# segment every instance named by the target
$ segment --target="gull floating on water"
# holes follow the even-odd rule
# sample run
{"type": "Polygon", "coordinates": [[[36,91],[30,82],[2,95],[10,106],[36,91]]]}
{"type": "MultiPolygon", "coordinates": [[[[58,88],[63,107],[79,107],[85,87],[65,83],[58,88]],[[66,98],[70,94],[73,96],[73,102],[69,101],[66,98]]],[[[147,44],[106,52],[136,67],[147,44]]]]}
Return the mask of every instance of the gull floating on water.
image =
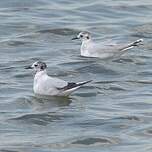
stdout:
{"type": "Polygon", "coordinates": [[[46,69],[47,67],[46,63],[39,61],[36,62],[31,65],[33,66],[29,66],[25,68],[28,69],[34,69],[36,72],[34,79],[33,89],[35,94],[41,95],[58,96],[67,96],[71,94],[73,92],[78,89],[85,84],[86,84],[92,81],[85,81],[76,83],[72,82],[67,82],[63,80],[53,77],[48,76],[46,69]]]}
{"type": "Polygon", "coordinates": [[[127,44],[120,44],[122,45],[117,44],[107,43],[107,40],[106,42],[98,43],[94,42],[91,37],[91,34],[88,32],[80,32],[76,37],[71,40],[80,39],[82,41],[81,48],[81,56],[90,57],[96,57],[104,59],[105,58],[118,57],[122,54],[126,52],[128,50],[134,47],[140,45],[143,40],[144,39],[139,39],[131,43],[127,44]]]}

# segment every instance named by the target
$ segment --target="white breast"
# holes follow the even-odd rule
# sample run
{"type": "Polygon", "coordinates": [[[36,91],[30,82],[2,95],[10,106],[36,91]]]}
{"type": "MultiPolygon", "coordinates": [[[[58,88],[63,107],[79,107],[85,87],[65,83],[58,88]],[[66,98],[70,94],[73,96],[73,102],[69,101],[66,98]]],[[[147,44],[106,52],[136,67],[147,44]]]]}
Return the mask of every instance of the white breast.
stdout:
{"type": "Polygon", "coordinates": [[[57,88],[61,88],[67,85],[67,82],[63,80],[56,78],[51,77],[46,74],[46,72],[40,72],[35,75],[33,89],[35,94],[47,95],[54,96],[60,94],[60,90],[57,88]]]}

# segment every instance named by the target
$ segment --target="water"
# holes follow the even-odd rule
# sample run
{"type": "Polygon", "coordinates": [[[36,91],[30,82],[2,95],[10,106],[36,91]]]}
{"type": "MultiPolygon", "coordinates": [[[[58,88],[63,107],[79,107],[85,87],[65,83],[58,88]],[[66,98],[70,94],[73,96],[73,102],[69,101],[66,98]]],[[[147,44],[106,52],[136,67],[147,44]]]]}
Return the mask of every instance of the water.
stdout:
{"type": "Polygon", "coordinates": [[[72,152],[100,152],[116,152],[121,151],[126,152],[130,151],[137,152],[147,152],[152,151],[152,86],[152,67],[152,47],[151,43],[152,33],[152,0],[124,0],[102,0],[76,0],[23,0],[6,0],[0,2],[0,151],[6,152],[48,152],[53,151],[72,152]],[[48,73],[53,76],[71,81],[82,81],[88,79],[93,79],[94,81],[76,92],[69,98],[41,98],[35,97],[32,91],[33,74],[29,71],[25,70],[24,67],[39,59],[48,63],[48,73]],[[74,42],[70,39],[82,30],[86,30],[91,31],[96,40],[110,38],[123,42],[135,40],[140,38],[144,38],[144,46],[130,50],[118,60],[107,60],[93,59],[80,57],[79,41],[74,42]]]}

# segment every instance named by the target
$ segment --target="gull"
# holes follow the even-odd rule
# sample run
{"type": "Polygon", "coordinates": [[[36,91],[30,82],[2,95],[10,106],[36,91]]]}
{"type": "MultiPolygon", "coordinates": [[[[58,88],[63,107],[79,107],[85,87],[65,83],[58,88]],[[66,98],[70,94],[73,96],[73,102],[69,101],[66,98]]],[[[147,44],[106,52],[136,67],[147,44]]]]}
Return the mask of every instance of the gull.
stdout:
{"type": "Polygon", "coordinates": [[[33,87],[34,93],[39,95],[56,96],[68,96],[73,92],[78,89],[85,84],[86,84],[92,81],[92,80],[75,83],[73,82],[67,82],[61,79],[53,77],[48,76],[47,71],[47,67],[46,63],[39,61],[36,62],[35,62],[30,66],[24,68],[27,69],[34,69],[35,73],[33,87]]]}
{"type": "Polygon", "coordinates": [[[104,59],[107,58],[118,57],[124,53],[128,50],[136,46],[137,46],[143,42],[143,39],[139,39],[131,43],[127,44],[116,44],[108,42],[108,41],[100,43],[94,42],[92,39],[90,32],[84,31],[85,32],[81,32],[75,37],[71,39],[73,40],[80,39],[81,41],[82,42],[80,52],[81,50],[81,56],[88,57],[96,57],[104,59]]]}

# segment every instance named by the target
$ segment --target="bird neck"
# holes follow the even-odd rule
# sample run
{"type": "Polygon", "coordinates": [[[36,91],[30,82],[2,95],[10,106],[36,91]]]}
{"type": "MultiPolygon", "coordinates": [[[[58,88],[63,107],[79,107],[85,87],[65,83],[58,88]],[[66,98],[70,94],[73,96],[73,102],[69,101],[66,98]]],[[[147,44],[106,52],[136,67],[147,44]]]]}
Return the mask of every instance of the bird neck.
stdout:
{"type": "Polygon", "coordinates": [[[90,45],[92,42],[92,40],[91,39],[87,39],[87,40],[82,41],[81,50],[81,55],[83,56],[87,56],[89,50],[88,49],[90,45]]]}
{"type": "Polygon", "coordinates": [[[92,42],[92,41],[91,37],[90,39],[84,39],[82,42],[82,44],[86,44],[92,42]]]}
{"type": "Polygon", "coordinates": [[[47,75],[47,71],[45,70],[40,70],[42,71],[37,71],[35,75],[35,79],[36,79],[42,76],[47,75]]]}

